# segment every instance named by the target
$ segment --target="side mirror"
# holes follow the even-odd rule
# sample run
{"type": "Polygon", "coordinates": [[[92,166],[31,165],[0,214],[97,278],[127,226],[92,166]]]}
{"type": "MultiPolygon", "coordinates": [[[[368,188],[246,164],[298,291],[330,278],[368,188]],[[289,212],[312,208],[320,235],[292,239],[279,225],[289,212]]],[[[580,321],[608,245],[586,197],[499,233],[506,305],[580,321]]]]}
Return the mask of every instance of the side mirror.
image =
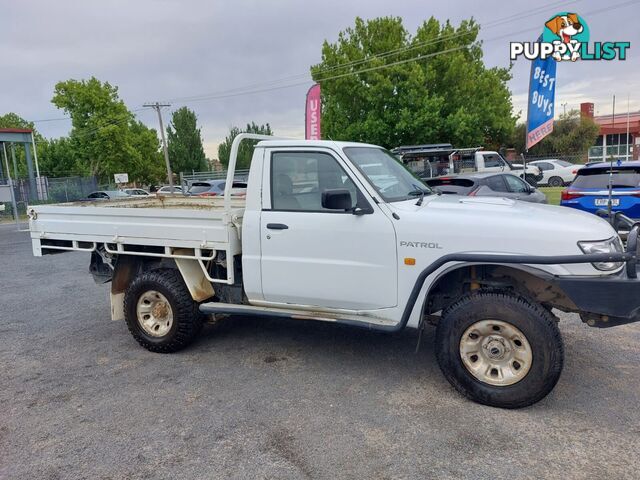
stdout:
{"type": "Polygon", "coordinates": [[[332,189],[330,190],[326,190],[322,192],[321,201],[322,207],[326,209],[347,211],[352,210],[352,201],[350,192],[346,189],[332,189]]]}

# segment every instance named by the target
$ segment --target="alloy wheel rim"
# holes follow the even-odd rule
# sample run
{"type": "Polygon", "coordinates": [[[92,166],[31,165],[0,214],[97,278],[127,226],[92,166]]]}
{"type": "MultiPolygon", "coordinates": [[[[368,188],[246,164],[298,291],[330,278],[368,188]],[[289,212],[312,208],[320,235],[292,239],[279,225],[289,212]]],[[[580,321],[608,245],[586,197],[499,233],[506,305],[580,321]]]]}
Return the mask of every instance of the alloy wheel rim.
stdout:
{"type": "Polygon", "coordinates": [[[532,349],[526,337],[518,328],[507,322],[496,320],[481,320],[468,327],[461,337],[459,347],[461,361],[470,374],[483,383],[495,386],[506,386],[515,384],[525,378],[531,367],[533,359],[532,349]]]}

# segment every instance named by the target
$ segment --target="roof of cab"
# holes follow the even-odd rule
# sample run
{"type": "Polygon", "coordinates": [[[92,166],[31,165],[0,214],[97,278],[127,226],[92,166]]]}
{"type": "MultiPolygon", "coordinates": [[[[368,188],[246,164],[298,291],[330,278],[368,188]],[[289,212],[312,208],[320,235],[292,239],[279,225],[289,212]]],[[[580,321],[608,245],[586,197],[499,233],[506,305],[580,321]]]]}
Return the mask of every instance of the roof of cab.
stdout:
{"type": "Polygon", "coordinates": [[[382,148],[379,146],[370,144],[354,142],[350,142],[327,140],[315,140],[293,139],[276,139],[272,140],[262,140],[256,145],[260,147],[322,147],[336,149],[334,148],[342,149],[346,147],[369,147],[382,148]]]}

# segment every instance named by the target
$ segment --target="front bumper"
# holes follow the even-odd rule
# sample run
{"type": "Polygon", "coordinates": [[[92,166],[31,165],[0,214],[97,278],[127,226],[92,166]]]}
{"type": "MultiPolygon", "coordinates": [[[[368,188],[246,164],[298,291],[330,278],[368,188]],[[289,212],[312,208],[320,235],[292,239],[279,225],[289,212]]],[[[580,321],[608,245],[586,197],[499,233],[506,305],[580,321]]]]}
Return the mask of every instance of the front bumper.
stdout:
{"type": "Polygon", "coordinates": [[[625,263],[625,268],[616,274],[597,277],[557,277],[554,281],[557,285],[573,302],[580,311],[581,318],[587,325],[600,328],[605,328],[640,321],[640,283],[637,263],[640,228],[640,223],[619,212],[614,212],[610,218],[607,211],[599,208],[595,213],[606,218],[619,233],[622,228],[630,230],[624,235],[627,241],[625,256],[629,257],[625,263]]]}
{"type": "Polygon", "coordinates": [[[630,278],[624,268],[620,273],[602,277],[555,277],[553,283],[568,296],[580,312],[582,320],[589,326],[600,328],[606,328],[640,321],[640,278],[630,278]]]}

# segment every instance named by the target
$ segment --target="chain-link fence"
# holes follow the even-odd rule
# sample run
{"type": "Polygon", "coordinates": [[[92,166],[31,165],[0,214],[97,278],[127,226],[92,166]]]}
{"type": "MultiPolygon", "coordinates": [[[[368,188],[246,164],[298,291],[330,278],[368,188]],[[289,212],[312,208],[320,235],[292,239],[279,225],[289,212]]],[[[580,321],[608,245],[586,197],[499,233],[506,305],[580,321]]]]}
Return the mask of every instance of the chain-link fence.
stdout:
{"type": "Polygon", "coordinates": [[[87,197],[87,195],[97,189],[97,182],[95,177],[85,177],[76,176],[72,177],[63,177],[59,178],[39,177],[33,184],[27,179],[21,178],[14,181],[17,201],[27,203],[55,203],[76,201],[87,197]]]}
{"type": "MultiPolygon", "coordinates": [[[[98,188],[96,177],[77,177],[64,177],[60,178],[40,177],[33,182],[28,179],[24,178],[13,179],[13,189],[19,215],[24,215],[26,211],[26,206],[35,204],[71,202],[83,199],[98,188]]],[[[0,218],[7,217],[13,217],[11,202],[2,202],[4,209],[0,206],[0,218]]],[[[5,179],[4,184],[7,183],[5,179]]]]}

